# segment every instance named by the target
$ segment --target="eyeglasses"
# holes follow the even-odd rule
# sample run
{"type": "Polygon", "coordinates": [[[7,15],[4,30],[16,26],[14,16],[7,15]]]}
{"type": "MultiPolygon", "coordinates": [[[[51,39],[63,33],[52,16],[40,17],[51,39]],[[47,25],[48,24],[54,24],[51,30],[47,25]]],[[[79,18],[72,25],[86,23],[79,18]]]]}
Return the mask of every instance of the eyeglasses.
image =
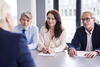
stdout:
{"type": "Polygon", "coordinates": [[[81,20],[84,22],[85,21],[89,22],[92,18],[82,18],[81,20]]]}

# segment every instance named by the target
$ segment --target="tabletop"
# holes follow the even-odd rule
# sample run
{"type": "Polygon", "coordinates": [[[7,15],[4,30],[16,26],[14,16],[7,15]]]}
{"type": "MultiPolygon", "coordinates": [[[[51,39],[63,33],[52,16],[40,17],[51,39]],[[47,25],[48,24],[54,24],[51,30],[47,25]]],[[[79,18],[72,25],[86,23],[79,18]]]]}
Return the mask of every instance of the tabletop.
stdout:
{"type": "Polygon", "coordinates": [[[39,52],[35,50],[32,50],[31,52],[32,56],[34,59],[36,66],[37,67],[100,67],[100,56],[98,56],[94,58],[88,58],[84,57],[84,54],[87,52],[82,51],[78,51],[78,56],[74,57],[70,57],[67,52],[67,51],[57,53],[53,56],[42,56],[38,55],[39,52]]]}

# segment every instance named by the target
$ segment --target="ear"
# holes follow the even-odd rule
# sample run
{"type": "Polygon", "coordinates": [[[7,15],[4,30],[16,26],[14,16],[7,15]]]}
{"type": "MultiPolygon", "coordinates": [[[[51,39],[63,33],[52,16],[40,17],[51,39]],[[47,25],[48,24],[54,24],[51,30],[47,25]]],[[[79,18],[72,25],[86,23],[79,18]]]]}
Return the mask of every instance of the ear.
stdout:
{"type": "Polygon", "coordinates": [[[8,17],[6,15],[5,19],[6,23],[9,23],[8,17]]]}
{"type": "Polygon", "coordinates": [[[5,17],[5,22],[7,25],[10,31],[11,30],[12,30],[14,26],[13,22],[14,24],[14,22],[11,15],[9,14],[8,13],[5,17]]]}
{"type": "Polygon", "coordinates": [[[96,20],[93,16],[93,21],[95,24],[96,20]]]}
{"type": "Polygon", "coordinates": [[[21,20],[21,16],[19,20],[20,22],[21,20]]]}

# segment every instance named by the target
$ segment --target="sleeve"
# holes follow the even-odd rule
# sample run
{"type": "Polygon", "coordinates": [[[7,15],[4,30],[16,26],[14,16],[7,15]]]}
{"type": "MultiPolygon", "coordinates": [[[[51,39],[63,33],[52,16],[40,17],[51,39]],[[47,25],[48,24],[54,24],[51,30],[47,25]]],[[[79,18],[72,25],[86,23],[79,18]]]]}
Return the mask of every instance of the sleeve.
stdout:
{"type": "Polygon", "coordinates": [[[19,40],[19,44],[17,45],[19,45],[18,58],[17,59],[18,67],[35,67],[35,64],[33,59],[31,55],[29,50],[28,49],[25,37],[24,36],[20,36],[19,40]]]}
{"type": "Polygon", "coordinates": [[[73,48],[78,49],[80,41],[79,38],[80,38],[79,35],[80,35],[79,31],[80,33],[79,29],[77,29],[73,38],[70,45],[69,44],[69,48],[73,48]]]}
{"type": "Polygon", "coordinates": [[[37,48],[39,36],[38,32],[38,28],[36,27],[33,28],[35,29],[31,32],[35,32],[31,35],[34,35],[32,37],[32,41],[28,46],[29,49],[33,49],[37,48]]]}
{"type": "Polygon", "coordinates": [[[54,48],[55,53],[56,52],[59,52],[64,51],[65,48],[69,48],[68,47],[66,43],[66,31],[64,29],[63,31],[60,37],[59,36],[60,45],[58,47],[54,48]]]}
{"type": "Polygon", "coordinates": [[[44,44],[44,37],[43,39],[44,35],[44,28],[43,26],[40,30],[39,35],[39,40],[38,44],[39,42],[38,46],[38,50],[41,51],[43,47],[44,48],[45,47],[44,44]]]}

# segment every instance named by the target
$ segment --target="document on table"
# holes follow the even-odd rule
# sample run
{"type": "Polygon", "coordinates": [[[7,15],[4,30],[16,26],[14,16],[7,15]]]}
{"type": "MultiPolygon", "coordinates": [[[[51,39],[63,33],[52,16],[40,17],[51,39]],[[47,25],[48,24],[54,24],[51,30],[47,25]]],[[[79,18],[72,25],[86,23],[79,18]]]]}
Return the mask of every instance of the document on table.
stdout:
{"type": "Polygon", "coordinates": [[[41,52],[37,55],[44,56],[54,56],[56,54],[54,53],[50,54],[48,53],[46,54],[42,52],[41,52]]]}
{"type": "Polygon", "coordinates": [[[84,57],[86,57],[84,55],[89,52],[87,51],[77,51],[77,56],[84,57]]]}

